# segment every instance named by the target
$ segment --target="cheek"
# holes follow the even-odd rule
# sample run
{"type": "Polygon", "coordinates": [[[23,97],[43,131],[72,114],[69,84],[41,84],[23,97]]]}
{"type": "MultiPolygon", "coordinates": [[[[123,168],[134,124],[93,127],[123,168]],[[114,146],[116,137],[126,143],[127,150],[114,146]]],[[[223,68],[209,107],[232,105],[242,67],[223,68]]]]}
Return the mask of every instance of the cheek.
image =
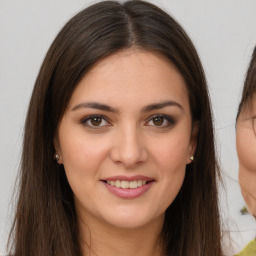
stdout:
{"type": "Polygon", "coordinates": [[[160,174],[160,179],[162,182],[161,187],[162,185],[162,199],[161,197],[162,202],[160,207],[163,207],[161,211],[164,211],[171,205],[178,194],[180,190],[184,180],[186,167],[186,158],[176,153],[181,151],[177,149],[177,146],[174,151],[170,150],[168,154],[164,155],[163,153],[161,159],[163,161],[159,162],[160,171],[159,176],[160,174]]]}
{"type": "Polygon", "coordinates": [[[255,199],[256,199],[256,170],[253,172],[249,171],[246,169],[241,169],[239,173],[239,182],[241,186],[242,189],[246,192],[252,194],[255,199]]]}
{"type": "Polygon", "coordinates": [[[85,136],[82,134],[77,133],[76,135],[70,136],[61,142],[61,148],[63,159],[63,163],[67,178],[75,197],[76,205],[78,202],[78,207],[84,206],[88,207],[88,204],[92,204],[93,200],[101,200],[100,194],[96,194],[92,192],[98,186],[98,182],[101,176],[100,170],[106,158],[107,151],[107,147],[108,143],[102,143],[101,139],[101,143],[89,136],[85,136]],[[84,203],[84,197],[88,203],[84,203]]]}
{"type": "Polygon", "coordinates": [[[237,141],[237,150],[239,161],[239,165],[243,168],[245,168],[252,171],[256,169],[256,156],[255,158],[256,152],[256,136],[253,131],[252,129],[245,129],[239,128],[241,129],[237,129],[237,137],[236,135],[237,141]]]}
{"type": "Polygon", "coordinates": [[[241,191],[243,196],[245,200],[249,210],[252,214],[256,215],[256,174],[256,170],[253,172],[249,171],[245,169],[240,169],[239,176],[239,182],[241,187],[241,191]]]}
{"type": "Polygon", "coordinates": [[[167,137],[162,141],[159,143],[155,144],[154,148],[154,152],[152,154],[154,157],[159,166],[162,166],[169,170],[175,171],[176,170],[178,171],[186,166],[189,148],[189,138],[183,135],[181,136],[171,136],[167,137]]]}
{"type": "Polygon", "coordinates": [[[64,166],[68,164],[76,166],[83,165],[86,161],[87,165],[92,163],[98,158],[100,159],[106,150],[107,142],[101,136],[97,136],[93,134],[86,133],[82,126],[74,125],[70,120],[66,121],[64,118],[63,124],[59,130],[59,140],[60,144],[61,154],[63,158],[64,166]]]}
{"type": "Polygon", "coordinates": [[[171,204],[179,192],[183,182],[185,175],[186,165],[188,154],[189,142],[189,138],[183,135],[184,136],[176,136],[167,138],[156,146],[155,145],[154,152],[152,154],[156,164],[159,171],[159,178],[161,181],[161,196],[162,204],[164,211],[171,204]]]}
{"type": "Polygon", "coordinates": [[[68,129],[64,129],[60,131],[60,140],[61,154],[63,159],[63,163],[68,180],[73,190],[86,189],[85,187],[89,188],[94,185],[98,181],[100,174],[98,170],[100,169],[100,165],[105,161],[105,157],[107,153],[107,148],[108,142],[101,138],[100,139],[92,135],[85,134],[83,130],[80,131],[79,129],[75,130],[68,129]]]}

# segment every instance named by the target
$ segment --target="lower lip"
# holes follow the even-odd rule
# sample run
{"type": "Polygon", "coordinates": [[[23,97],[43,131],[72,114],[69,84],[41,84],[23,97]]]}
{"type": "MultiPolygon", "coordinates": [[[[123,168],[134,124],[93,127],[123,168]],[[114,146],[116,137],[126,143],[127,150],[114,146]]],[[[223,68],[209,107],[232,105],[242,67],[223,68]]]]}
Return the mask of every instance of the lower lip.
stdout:
{"type": "Polygon", "coordinates": [[[104,182],[103,183],[109,191],[116,195],[117,196],[121,198],[127,199],[131,199],[139,197],[145,193],[150,189],[154,182],[149,182],[149,183],[142,186],[136,188],[130,189],[119,188],[108,184],[104,182]]]}

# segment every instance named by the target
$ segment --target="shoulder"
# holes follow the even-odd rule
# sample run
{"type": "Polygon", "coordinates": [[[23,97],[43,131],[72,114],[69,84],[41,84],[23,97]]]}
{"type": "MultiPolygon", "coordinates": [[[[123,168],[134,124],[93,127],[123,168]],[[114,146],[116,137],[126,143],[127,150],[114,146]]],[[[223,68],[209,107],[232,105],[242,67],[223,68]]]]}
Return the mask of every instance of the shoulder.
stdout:
{"type": "Polygon", "coordinates": [[[248,245],[247,243],[247,245],[240,253],[235,255],[236,256],[255,256],[256,254],[256,240],[251,241],[248,245]]]}

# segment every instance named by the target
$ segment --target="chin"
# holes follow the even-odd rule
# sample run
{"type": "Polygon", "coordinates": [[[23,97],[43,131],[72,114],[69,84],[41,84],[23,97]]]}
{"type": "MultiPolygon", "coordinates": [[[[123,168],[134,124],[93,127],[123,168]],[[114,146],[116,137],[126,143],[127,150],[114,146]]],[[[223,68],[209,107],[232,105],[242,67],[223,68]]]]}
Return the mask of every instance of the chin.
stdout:
{"type": "Polygon", "coordinates": [[[137,210],[127,209],[123,211],[114,211],[114,213],[108,213],[110,214],[104,216],[104,220],[108,223],[114,227],[122,229],[135,229],[144,227],[162,219],[163,218],[164,220],[164,214],[163,214],[159,216],[148,215],[152,212],[148,210],[144,211],[140,210],[140,211],[137,210]]]}

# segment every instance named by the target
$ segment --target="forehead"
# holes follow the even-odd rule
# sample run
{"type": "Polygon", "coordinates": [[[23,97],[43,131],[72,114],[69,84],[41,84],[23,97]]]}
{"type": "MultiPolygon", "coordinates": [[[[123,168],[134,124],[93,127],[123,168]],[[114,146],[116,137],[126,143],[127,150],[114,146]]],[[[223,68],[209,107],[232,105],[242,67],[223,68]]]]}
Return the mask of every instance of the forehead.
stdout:
{"type": "Polygon", "coordinates": [[[119,52],[109,56],[99,61],[83,78],[78,85],[73,94],[70,101],[70,107],[79,101],[88,100],[98,100],[107,103],[111,100],[114,104],[122,101],[138,105],[141,103],[163,100],[177,100],[186,107],[188,107],[188,95],[185,82],[183,78],[174,65],[168,60],[159,54],[135,49],[130,49],[119,52]]]}

